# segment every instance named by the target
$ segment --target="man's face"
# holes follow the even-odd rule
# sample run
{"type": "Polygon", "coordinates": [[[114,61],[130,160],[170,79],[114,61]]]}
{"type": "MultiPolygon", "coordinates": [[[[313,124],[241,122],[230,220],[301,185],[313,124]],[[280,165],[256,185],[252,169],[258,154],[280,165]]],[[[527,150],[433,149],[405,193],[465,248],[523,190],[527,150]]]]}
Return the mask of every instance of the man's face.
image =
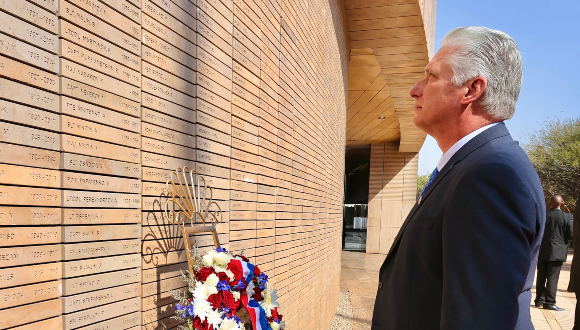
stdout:
{"type": "Polygon", "coordinates": [[[456,86],[452,83],[453,73],[453,69],[445,62],[456,48],[448,46],[443,46],[425,68],[425,76],[412,87],[409,93],[415,100],[415,105],[413,123],[419,128],[429,134],[435,136],[440,132],[445,129],[446,124],[457,119],[461,112],[462,107],[461,100],[467,89],[456,86]]]}

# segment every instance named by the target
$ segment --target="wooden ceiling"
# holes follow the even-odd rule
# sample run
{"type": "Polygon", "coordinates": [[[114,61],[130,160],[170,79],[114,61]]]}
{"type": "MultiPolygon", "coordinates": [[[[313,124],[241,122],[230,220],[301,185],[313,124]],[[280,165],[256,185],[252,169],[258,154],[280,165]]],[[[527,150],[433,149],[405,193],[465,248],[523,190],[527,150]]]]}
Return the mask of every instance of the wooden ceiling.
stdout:
{"type": "Polygon", "coordinates": [[[345,0],[350,46],[348,104],[347,117],[347,146],[354,146],[400,140],[399,152],[419,152],[426,135],[412,124],[414,101],[408,93],[412,85],[423,77],[424,68],[433,49],[436,0],[345,0]]]}

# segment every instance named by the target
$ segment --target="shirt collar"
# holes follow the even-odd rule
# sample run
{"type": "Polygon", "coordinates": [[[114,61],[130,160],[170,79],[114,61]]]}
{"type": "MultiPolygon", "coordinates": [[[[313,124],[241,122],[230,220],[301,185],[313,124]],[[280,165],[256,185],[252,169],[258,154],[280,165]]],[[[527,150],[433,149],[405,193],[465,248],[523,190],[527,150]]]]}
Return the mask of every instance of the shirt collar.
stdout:
{"type": "Polygon", "coordinates": [[[472,139],[484,131],[496,125],[497,122],[485,126],[478,129],[472,132],[461,139],[454,144],[441,158],[437,166],[439,173],[443,168],[457,151],[459,150],[472,139]]]}

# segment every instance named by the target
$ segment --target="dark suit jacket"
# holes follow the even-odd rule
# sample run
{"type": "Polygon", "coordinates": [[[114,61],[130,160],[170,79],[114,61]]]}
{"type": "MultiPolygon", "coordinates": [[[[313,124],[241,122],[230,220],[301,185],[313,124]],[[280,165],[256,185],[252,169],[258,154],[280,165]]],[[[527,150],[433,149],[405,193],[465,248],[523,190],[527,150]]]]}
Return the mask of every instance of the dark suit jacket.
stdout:
{"type": "Polygon", "coordinates": [[[574,255],[571,268],[570,280],[568,288],[568,291],[573,292],[580,293],[580,198],[578,198],[574,215],[573,224],[573,245],[574,255]]]}
{"type": "Polygon", "coordinates": [[[568,247],[567,240],[572,237],[572,222],[569,214],[562,211],[558,208],[554,208],[547,211],[546,216],[546,222],[545,229],[539,253],[538,260],[551,261],[566,261],[568,247]]]}
{"type": "Polygon", "coordinates": [[[416,203],[403,224],[379,272],[379,287],[374,308],[372,330],[439,330],[494,330],[533,329],[529,309],[535,268],[545,221],[545,203],[539,178],[527,156],[511,136],[502,122],[476,136],[454,155],[424,192],[421,203],[416,203]]]}

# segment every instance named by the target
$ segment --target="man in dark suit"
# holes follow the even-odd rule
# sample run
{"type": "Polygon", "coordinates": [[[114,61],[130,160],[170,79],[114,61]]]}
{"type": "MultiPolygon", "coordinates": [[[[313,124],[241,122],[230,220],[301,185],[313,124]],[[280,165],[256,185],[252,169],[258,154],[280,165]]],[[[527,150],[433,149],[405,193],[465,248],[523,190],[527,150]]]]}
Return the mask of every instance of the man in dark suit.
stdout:
{"type": "Polygon", "coordinates": [[[580,198],[577,199],[573,220],[573,244],[574,256],[572,262],[571,269],[569,286],[567,291],[574,292],[577,300],[575,311],[575,320],[573,330],[580,330],[580,261],[580,198]]]}
{"type": "Polygon", "coordinates": [[[556,306],[557,285],[561,268],[564,261],[566,261],[568,247],[567,243],[568,239],[572,237],[572,222],[567,213],[564,213],[560,208],[563,204],[563,200],[560,195],[555,195],[550,198],[549,205],[550,209],[546,212],[546,222],[544,234],[540,248],[537,266],[536,294],[535,305],[537,307],[543,306],[544,309],[548,309],[556,311],[563,311],[564,309],[556,306]]]}
{"type": "Polygon", "coordinates": [[[379,272],[379,282],[372,323],[372,330],[494,330],[533,329],[530,316],[531,290],[537,258],[545,221],[545,203],[539,178],[527,156],[510,135],[503,121],[513,116],[522,80],[521,55],[513,39],[503,32],[481,27],[466,27],[453,30],[444,38],[443,45],[425,69],[425,76],[411,88],[410,94],[415,100],[414,124],[435,138],[444,154],[429,182],[403,224],[379,272]]]}

